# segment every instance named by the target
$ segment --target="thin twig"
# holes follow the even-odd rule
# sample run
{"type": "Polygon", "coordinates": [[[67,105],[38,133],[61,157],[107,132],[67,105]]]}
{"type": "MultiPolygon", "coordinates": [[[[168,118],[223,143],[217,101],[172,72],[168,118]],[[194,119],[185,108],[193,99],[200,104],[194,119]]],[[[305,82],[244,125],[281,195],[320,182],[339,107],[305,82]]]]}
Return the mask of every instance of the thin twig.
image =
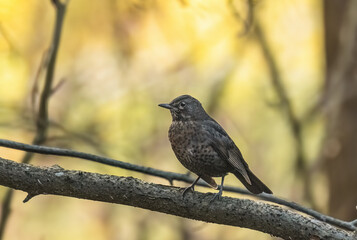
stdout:
{"type": "MultiPolygon", "coordinates": [[[[0,139],[0,146],[35,153],[79,158],[96,162],[133,171],[139,172],[145,174],[162,178],[172,182],[173,180],[191,183],[194,179],[186,174],[182,174],[160,170],[153,168],[141,166],[112,159],[87,153],[85,153],[67,149],[58,148],[43,146],[31,145],[8,140],[0,139]]],[[[226,185],[223,190],[227,191],[247,195],[256,197],[263,200],[279,204],[290,208],[309,215],[319,220],[345,229],[350,230],[357,230],[357,227],[351,222],[346,222],[320,213],[311,209],[306,208],[295,203],[267,194],[254,195],[243,189],[226,185]]],[[[198,185],[206,187],[210,187],[204,182],[199,180],[198,185]]]]}
{"type": "Polygon", "coordinates": [[[34,118],[36,118],[36,103],[37,101],[36,96],[38,95],[39,89],[39,82],[42,71],[47,65],[48,59],[48,51],[45,51],[42,56],[39,67],[38,68],[36,73],[31,91],[30,98],[31,106],[31,111],[34,118]]]}
{"type": "Polygon", "coordinates": [[[55,128],[60,130],[61,131],[66,135],[67,139],[70,138],[68,139],[74,138],[75,141],[79,140],[90,146],[96,150],[96,152],[102,155],[107,155],[101,143],[84,134],[70,130],[65,127],[57,122],[53,121],[50,121],[50,124],[51,128],[55,128]]]}
{"type": "Polygon", "coordinates": [[[34,144],[39,144],[44,142],[47,136],[48,126],[49,122],[48,121],[48,109],[49,99],[51,95],[52,91],[52,87],[54,78],[55,66],[62,30],[63,23],[66,7],[67,6],[58,0],[56,1],[52,1],[56,7],[56,19],[54,33],[51,47],[50,52],[50,56],[48,65],[45,79],[45,83],[40,100],[38,116],[36,123],[37,127],[37,131],[36,136],[34,140],[34,144]]]}

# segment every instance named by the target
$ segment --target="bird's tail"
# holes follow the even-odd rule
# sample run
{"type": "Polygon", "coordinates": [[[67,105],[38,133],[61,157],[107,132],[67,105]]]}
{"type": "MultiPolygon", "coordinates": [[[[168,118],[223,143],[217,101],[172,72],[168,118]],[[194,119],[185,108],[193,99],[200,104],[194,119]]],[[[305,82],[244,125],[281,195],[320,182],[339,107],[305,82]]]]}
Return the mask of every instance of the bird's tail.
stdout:
{"type": "Polygon", "coordinates": [[[246,170],[250,180],[251,180],[251,184],[248,183],[245,179],[238,171],[234,171],[233,173],[243,184],[249,191],[255,194],[258,194],[264,192],[270,194],[272,194],[272,191],[261,181],[247,168],[246,170]]]}

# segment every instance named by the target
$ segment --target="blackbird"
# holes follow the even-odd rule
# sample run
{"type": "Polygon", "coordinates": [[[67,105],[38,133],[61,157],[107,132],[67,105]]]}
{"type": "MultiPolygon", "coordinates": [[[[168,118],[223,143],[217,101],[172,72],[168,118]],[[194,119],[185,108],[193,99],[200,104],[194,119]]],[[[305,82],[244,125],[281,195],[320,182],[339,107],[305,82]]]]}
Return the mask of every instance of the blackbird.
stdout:
{"type": "Polygon", "coordinates": [[[183,197],[189,189],[193,191],[195,185],[200,178],[219,191],[212,200],[222,197],[223,185],[225,176],[229,173],[233,173],[251,193],[258,194],[264,192],[272,195],[272,191],[252,173],[244,159],[241,152],[223,128],[212,118],[208,115],[198,100],[188,95],[183,95],[176,98],[168,104],[159,104],[159,106],[170,110],[172,117],[172,123],[169,129],[169,138],[173,150],[176,156],[183,166],[197,175],[197,179],[188,187],[183,191],[183,197]],[[221,185],[218,187],[215,181],[212,177],[221,177],[221,185]]]}

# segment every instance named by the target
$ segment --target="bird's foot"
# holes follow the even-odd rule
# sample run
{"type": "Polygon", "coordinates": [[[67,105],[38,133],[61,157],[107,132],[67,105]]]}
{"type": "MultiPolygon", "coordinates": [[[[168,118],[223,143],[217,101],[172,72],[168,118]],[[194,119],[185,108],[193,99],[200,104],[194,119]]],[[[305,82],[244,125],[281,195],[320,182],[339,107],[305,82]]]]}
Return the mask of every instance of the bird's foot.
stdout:
{"type": "Polygon", "coordinates": [[[211,203],[216,200],[220,200],[222,197],[222,193],[220,190],[219,192],[214,194],[214,195],[210,201],[210,203],[211,203]]]}
{"type": "Polygon", "coordinates": [[[187,192],[190,191],[194,192],[194,187],[192,186],[187,187],[183,192],[182,195],[183,199],[184,198],[187,192]]]}
{"type": "Polygon", "coordinates": [[[218,187],[219,191],[218,193],[214,194],[213,198],[210,200],[210,204],[211,203],[217,199],[218,200],[220,200],[222,197],[223,190],[223,186],[224,176],[222,179],[222,182],[220,186],[218,187]]]}

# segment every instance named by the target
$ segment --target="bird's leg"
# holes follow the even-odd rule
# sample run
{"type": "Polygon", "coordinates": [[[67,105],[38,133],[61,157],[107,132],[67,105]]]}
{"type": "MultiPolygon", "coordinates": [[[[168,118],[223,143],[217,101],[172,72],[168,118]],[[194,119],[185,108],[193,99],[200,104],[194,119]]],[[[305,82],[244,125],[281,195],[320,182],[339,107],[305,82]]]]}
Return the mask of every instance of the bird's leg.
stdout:
{"type": "Polygon", "coordinates": [[[200,178],[199,176],[192,184],[183,191],[182,196],[184,197],[187,192],[187,191],[192,190],[190,191],[194,191],[194,187],[196,183],[197,183],[200,178]]]}
{"type": "Polygon", "coordinates": [[[219,192],[215,194],[214,195],[212,199],[209,201],[212,202],[216,199],[221,199],[223,191],[223,187],[224,181],[225,176],[222,176],[221,185],[219,187],[219,192]]]}

